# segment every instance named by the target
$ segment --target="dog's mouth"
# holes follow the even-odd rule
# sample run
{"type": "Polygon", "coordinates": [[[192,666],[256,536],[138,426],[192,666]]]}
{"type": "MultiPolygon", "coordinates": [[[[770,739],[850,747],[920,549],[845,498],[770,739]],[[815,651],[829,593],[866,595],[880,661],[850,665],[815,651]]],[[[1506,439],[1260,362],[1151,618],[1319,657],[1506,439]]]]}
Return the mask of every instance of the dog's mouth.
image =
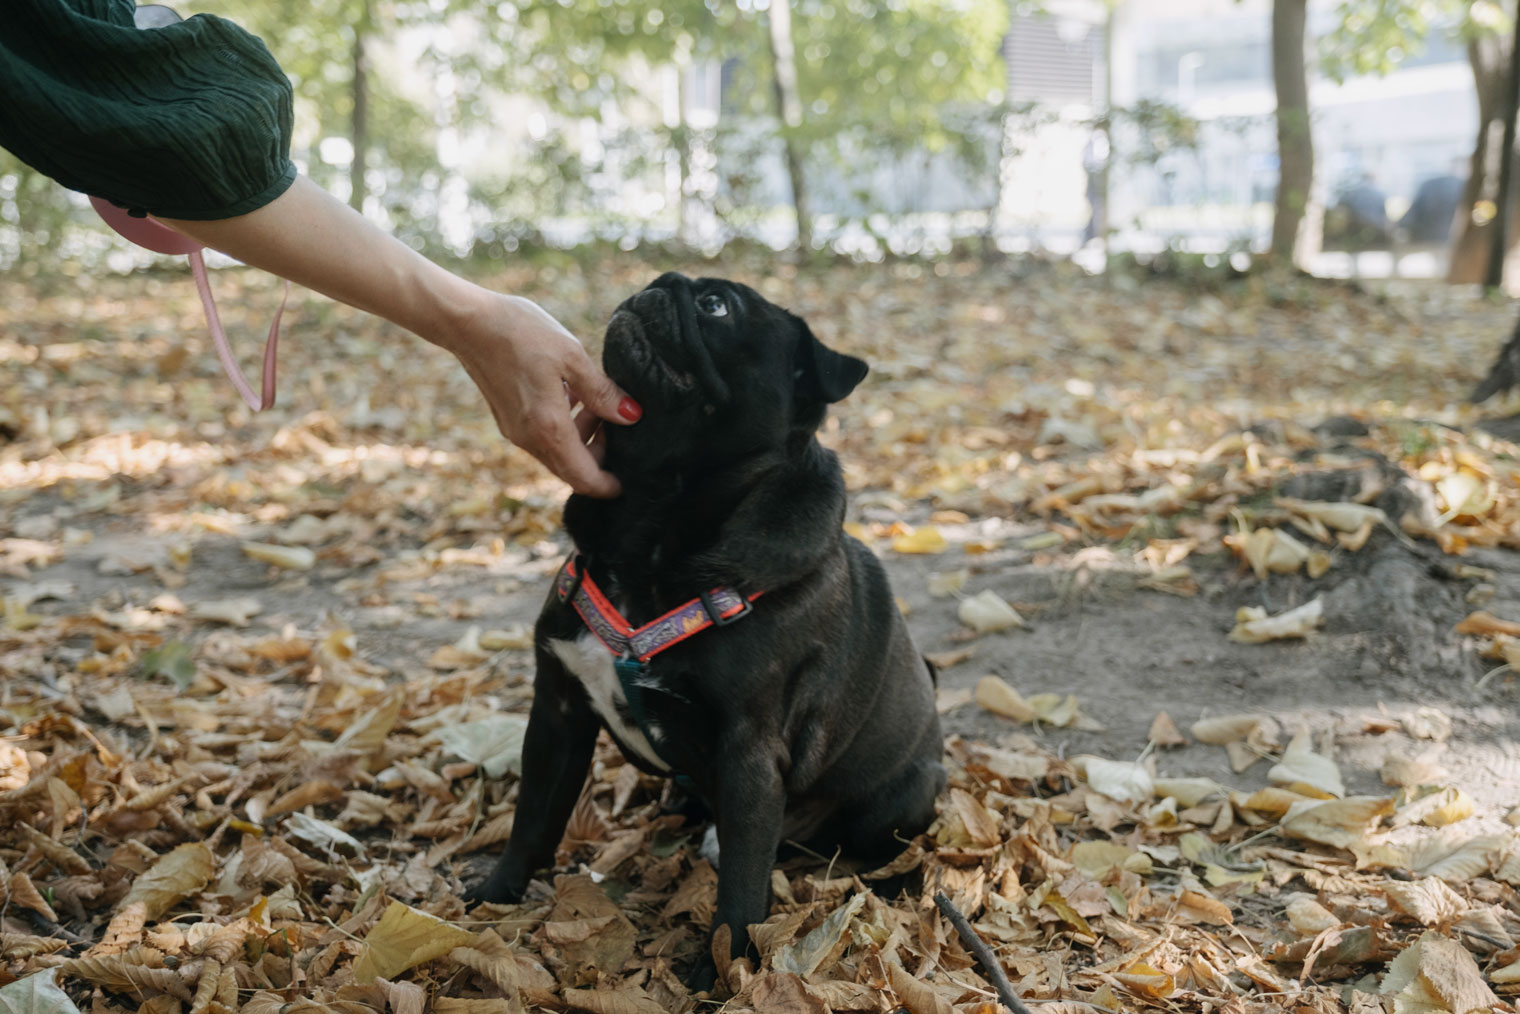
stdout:
{"type": "Polygon", "coordinates": [[[697,387],[696,375],[680,361],[681,349],[678,337],[672,334],[669,325],[661,329],[648,322],[626,304],[614,312],[605,337],[604,365],[610,378],[626,388],[642,388],[647,382],[681,393],[689,393],[697,387]],[[651,331],[663,330],[658,339],[651,331]]]}

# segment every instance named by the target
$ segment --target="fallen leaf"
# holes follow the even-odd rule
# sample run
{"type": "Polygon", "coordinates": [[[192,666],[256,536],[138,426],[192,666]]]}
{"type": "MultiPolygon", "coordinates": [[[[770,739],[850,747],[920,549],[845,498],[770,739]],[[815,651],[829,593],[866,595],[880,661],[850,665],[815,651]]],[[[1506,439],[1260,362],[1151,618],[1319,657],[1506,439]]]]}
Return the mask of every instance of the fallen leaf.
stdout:
{"type": "Polygon", "coordinates": [[[56,972],[50,969],[25,976],[0,988],[0,1014],[78,1014],[78,1008],[55,981],[56,972]]]}
{"type": "Polygon", "coordinates": [[[1237,611],[1235,628],[1228,635],[1231,640],[1243,643],[1263,643],[1273,640],[1308,637],[1323,621],[1323,607],[1321,599],[1316,597],[1303,605],[1276,616],[1269,616],[1265,610],[1259,607],[1243,607],[1237,611]]]}
{"type": "Polygon", "coordinates": [[[994,674],[983,677],[977,684],[974,698],[977,704],[993,713],[1018,722],[1034,722],[1038,716],[1034,710],[1015,689],[994,674]]]}
{"type": "Polygon", "coordinates": [[[890,545],[895,552],[914,555],[931,555],[941,553],[948,549],[948,543],[938,528],[931,526],[925,526],[914,529],[910,526],[903,526],[906,530],[892,539],[890,545]]]}
{"type": "Polygon", "coordinates": [[[1282,830],[1292,836],[1344,848],[1364,841],[1366,833],[1376,820],[1393,812],[1392,800],[1386,797],[1353,796],[1342,799],[1302,801],[1292,804],[1281,821],[1282,830]]]}
{"type": "Polygon", "coordinates": [[[123,909],[134,903],[142,903],[149,921],[155,920],[186,898],[204,888],[210,881],[215,869],[214,857],[206,845],[198,842],[186,842],[158,858],[146,872],[137,877],[117,908],[123,909]]]}
{"type": "Polygon", "coordinates": [[[247,626],[251,618],[262,611],[262,603],[251,596],[230,599],[205,601],[193,603],[189,609],[189,614],[192,618],[219,622],[238,627],[247,626]]]}
{"type": "Polygon", "coordinates": [[[1095,791],[1117,802],[1135,804],[1151,798],[1154,788],[1151,776],[1143,766],[1135,762],[1112,761],[1096,756],[1078,758],[1077,764],[1084,768],[1088,785],[1095,791]]]}
{"type": "Polygon", "coordinates": [[[527,726],[527,718],[523,715],[503,713],[476,721],[440,727],[431,734],[447,752],[467,762],[477,764],[488,777],[495,779],[502,777],[509,772],[516,773],[520,770],[522,746],[527,726]]]}
{"type": "Polygon", "coordinates": [[[354,981],[365,984],[374,982],[377,977],[391,979],[401,972],[448,953],[456,947],[469,947],[474,940],[474,935],[433,916],[398,902],[392,902],[386,909],[380,920],[364,937],[364,948],[354,967],[354,981]]]}
{"type": "Polygon", "coordinates": [[[1275,785],[1282,786],[1305,795],[1339,797],[1344,795],[1344,787],[1338,768],[1332,760],[1314,752],[1309,734],[1305,731],[1294,736],[1279,762],[1268,771],[1268,780],[1275,785]]]}
{"type": "Polygon", "coordinates": [[[993,633],[1026,626],[1025,621],[1010,605],[993,591],[989,589],[961,601],[958,607],[957,616],[961,623],[980,633],[993,633]]]}
{"type": "Polygon", "coordinates": [[[1154,718],[1148,733],[1148,741],[1159,747],[1184,746],[1188,742],[1167,712],[1161,711],[1154,718]]]}
{"type": "Polygon", "coordinates": [[[1380,985],[1380,993],[1393,998],[1395,1014],[1419,1014],[1426,1011],[1446,1011],[1452,1014],[1463,1014],[1492,1007],[1499,1001],[1484,981],[1480,970],[1469,952],[1458,943],[1433,932],[1426,932],[1391,961],[1380,985]]]}
{"type": "Polygon", "coordinates": [[[1383,883],[1382,889],[1389,899],[1397,908],[1427,927],[1447,924],[1469,908],[1468,903],[1439,878],[1429,877],[1413,882],[1390,881],[1383,883]]]}
{"type": "Polygon", "coordinates": [[[252,542],[244,542],[241,547],[244,554],[253,559],[282,569],[309,570],[315,565],[316,553],[308,548],[300,546],[289,546],[252,542]]]}

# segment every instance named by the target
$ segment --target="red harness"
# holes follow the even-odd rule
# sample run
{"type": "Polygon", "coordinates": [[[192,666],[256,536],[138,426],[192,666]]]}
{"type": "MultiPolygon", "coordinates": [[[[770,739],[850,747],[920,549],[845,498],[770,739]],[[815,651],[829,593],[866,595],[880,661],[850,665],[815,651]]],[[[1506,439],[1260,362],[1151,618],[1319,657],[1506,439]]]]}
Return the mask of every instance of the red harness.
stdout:
{"type": "Polygon", "coordinates": [[[746,597],[734,589],[721,587],[702,594],[644,625],[634,628],[600,590],[576,555],[571,555],[557,575],[555,588],[560,599],[571,603],[588,628],[615,657],[643,664],[655,655],[710,627],[729,625],[750,612],[754,601],[764,592],[758,592],[746,597]]]}

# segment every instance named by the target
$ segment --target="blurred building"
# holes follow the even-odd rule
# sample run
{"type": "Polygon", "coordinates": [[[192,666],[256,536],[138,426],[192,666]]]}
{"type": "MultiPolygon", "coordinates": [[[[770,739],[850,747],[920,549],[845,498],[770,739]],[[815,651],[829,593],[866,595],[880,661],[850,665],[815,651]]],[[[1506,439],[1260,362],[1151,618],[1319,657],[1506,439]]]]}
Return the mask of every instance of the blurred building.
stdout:
{"type": "MultiPolygon", "coordinates": [[[[1055,247],[1081,239],[1075,222],[1086,215],[1083,124],[1109,103],[1122,110],[1147,101],[1172,105],[1200,122],[1194,149],[1176,147],[1159,156],[1130,125],[1116,126],[1107,220],[1120,245],[1153,246],[1177,238],[1203,249],[1265,239],[1277,176],[1269,0],[1126,0],[1109,15],[1104,5],[1070,0],[1038,9],[1015,0],[1012,30],[1006,43],[1010,101],[1034,101],[1059,110],[1061,127],[1030,130],[1030,152],[1012,166],[1003,223],[1055,247]]],[[[1387,77],[1360,77],[1338,84],[1321,73],[1314,41],[1335,28],[1338,4],[1332,0],[1311,0],[1309,68],[1318,196],[1325,204],[1366,175],[1387,195],[1390,215],[1400,215],[1422,182],[1447,171],[1454,160],[1471,152],[1477,126],[1477,99],[1464,48],[1442,25],[1387,77]]]]}

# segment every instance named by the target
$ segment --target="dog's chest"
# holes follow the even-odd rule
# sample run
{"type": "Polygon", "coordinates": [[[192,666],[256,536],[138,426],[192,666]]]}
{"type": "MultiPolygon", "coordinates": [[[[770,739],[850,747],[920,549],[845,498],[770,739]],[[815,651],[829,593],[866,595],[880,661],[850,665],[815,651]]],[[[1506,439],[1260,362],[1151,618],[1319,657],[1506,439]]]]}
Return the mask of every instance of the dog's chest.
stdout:
{"type": "Polygon", "coordinates": [[[625,693],[614,668],[613,657],[592,633],[584,631],[574,641],[551,639],[548,644],[566,668],[584,687],[591,704],[618,742],[659,771],[668,771],[669,767],[650,743],[649,736],[660,737],[663,731],[653,721],[647,722],[647,732],[634,721],[625,693]]]}

